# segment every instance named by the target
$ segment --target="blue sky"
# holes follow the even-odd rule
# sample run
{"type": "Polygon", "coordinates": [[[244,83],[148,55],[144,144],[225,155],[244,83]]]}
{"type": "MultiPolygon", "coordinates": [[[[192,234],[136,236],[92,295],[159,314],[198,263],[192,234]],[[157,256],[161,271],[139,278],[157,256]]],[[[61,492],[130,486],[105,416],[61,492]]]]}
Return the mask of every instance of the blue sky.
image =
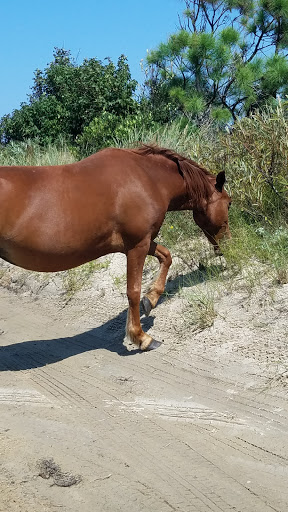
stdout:
{"type": "Polygon", "coordinates": [[[101,60],[108,56],[116,63],[120,54],[124,53],[128,59],[132,77],[141,82],[143,78],[140,67],[140,60],[145,58],[147,49],[153,49],[178,28],[178,14],[182,13],[185,7],[184,1],[178,0],[145,0],[140,2],[129,0],[116,1],[82,0],[82,2],[73,0],[27,0],[10,0],[2,3],[1,8],[0,38],[1,56],[0,103],[0,117],[19,107],[21,102],[26,101],[32,85],[34,71],[38,68],[43,70],[53,58],[53,47],[62,47],[69,50],[80,64],[84,58],[96,57],[101,60]]]}

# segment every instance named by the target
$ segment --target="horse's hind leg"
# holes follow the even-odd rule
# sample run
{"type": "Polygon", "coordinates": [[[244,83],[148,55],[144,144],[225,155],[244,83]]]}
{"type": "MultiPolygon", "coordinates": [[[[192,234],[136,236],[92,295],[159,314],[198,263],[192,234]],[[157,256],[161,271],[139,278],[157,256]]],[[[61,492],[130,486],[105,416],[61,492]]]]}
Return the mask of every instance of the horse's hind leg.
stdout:
{"type": "Polygon", "coordinates": [[[143,268],[145,259],[148,253],[150,240],[142,242],[128,251],[126,255],[127,257],[127,294],[129,305],[126,330],[127,335],[131,341],[139,346],[141,350],[157,348],[160,344],[150,336],[142,330],[140,319],[140,300],[142,276],[143,268]]]}
{"type": "Polygon", "coordinates": [[[160,264],[160,270],[158,275],[151,285],[148,291],[142,299],[142,303],[146,316],[148,316],[151,310],[151,309],[155,307],[161,295],[164,291],[168,271],[172,261],[171,255],[168,249],[161,245],[152,241],[148,254],[156,256],[160,264]]]}

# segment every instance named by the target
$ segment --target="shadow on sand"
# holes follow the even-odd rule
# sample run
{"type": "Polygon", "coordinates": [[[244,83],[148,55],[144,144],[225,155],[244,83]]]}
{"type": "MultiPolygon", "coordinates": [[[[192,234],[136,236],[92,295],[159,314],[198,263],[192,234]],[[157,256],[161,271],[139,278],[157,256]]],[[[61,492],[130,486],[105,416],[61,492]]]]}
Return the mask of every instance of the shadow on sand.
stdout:
{"type": "MultiPolygon", "coordinates": [[[[5,346],[0,346],[0,371],[16,371],[25,370],[42,367],[88,351],[103,349],[116,353],[121,356],[130,356],[142,352],[136,348],[129,350],[123,345],[123,340],[125,336],[125,329],[127,313],[127,308],[115,317],[109,320],[100,326],[71,337],[39,340],[24,341],[5,346]]],[[[193,286],[209,279],[214,275],[210,268],[208,273],[203,270],[196,270],[184,275],[180,275],[167,283],[166,292],[161,298],[159,302],[165,302],[175,295],[181,288],[193,286]]],[[[147,331],[153,326],[154,320],[154,316],[147,317],[142,317],[141,321],[144,330],[147,331]]],[[[219,266],[215,268],[214,271],[219,273],[219,266]]]]}

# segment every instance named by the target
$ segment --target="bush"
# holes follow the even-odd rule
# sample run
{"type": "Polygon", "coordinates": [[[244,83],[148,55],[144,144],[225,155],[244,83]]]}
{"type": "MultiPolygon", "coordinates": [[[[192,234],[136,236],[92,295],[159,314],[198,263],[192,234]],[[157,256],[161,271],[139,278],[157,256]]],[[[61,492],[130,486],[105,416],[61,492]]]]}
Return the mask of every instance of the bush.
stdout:
{"type": "Polygon", "coordinates": [[[84,129],[82,134],[77,139],[77,151],[80,157],[87,156],[105,147],[114,146],[120,146],[122,141],[132,136],[130,135],[138,133],[149,128],[155,130],[157,127],[156,123],[152,120],[152,116],[148,114],[144,114],[140,112],[132,115],[128,115],[124,118],[105,111],[99,116],[94,118],[88,126],[84,129]]]}

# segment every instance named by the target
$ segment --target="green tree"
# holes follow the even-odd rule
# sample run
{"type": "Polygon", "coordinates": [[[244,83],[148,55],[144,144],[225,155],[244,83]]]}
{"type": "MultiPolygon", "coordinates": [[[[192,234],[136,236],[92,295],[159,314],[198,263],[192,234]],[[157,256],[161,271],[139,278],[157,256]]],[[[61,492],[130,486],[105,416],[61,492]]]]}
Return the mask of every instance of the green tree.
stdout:
{"type": "Polygon", "coordinates": [[[209,113],[213,118],[224,121],[248,114],[251,110],[270,102],[278,95],[288,94],[288,64],[287,59],[288,37],[288,0],[185,0],[186,9],[178,32],[170,36],[166,43],[162,43],[148,54],[148,76],[147,85],[151,102],[155,102],[158,108],[161,96],[163,104],[167,104],[167,89],[170,100],[177,104],[179,112],[183,112],[189,117],[202,119],[204,113],[209,113]]]}
{"type": "Polygon", "coordinates": [[[0,132],[3,143],[13,140],[23,140],[37,137],[41,143],[53,142],[60,136],[73,141],[94,118],[99,116],[105,111],[114,116],[124,117],[134,113],[137,105],[133,96],[138,82],[132,80],[126,57],[122,55],[119,58],[116,67],[109,58],[105,64],[95,58],[86,59],[78,66],[67,50],[55,48],[54,59],[44,71],[36,70],[31,94],[28,102],[12,113],[3,117],[0,123],[0,132]]]}

